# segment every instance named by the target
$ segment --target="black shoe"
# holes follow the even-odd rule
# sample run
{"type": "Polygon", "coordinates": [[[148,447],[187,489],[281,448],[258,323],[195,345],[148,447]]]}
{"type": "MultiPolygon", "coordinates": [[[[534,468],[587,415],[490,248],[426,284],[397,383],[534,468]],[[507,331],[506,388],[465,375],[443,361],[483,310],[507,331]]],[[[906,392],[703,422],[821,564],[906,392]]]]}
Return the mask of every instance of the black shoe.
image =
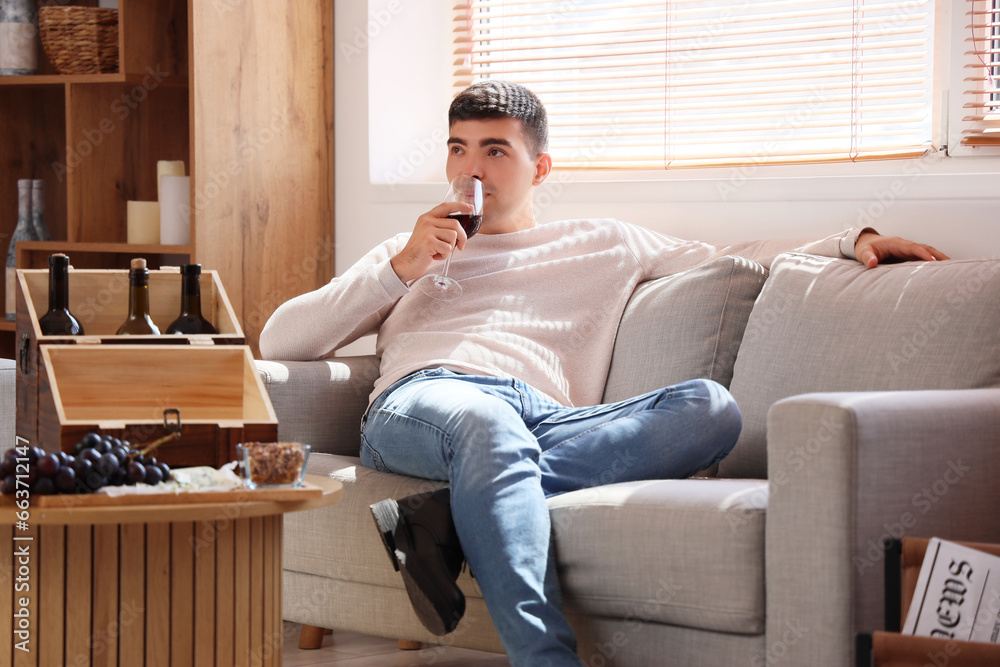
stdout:
{"type": "Polygon", "coordinates": [[[433,492],[415,495],[399,500],[388,499],[370,506],[384,545],[396,570],[400,571],[412,605],[419,619],[428,631],[439,636],[453,631],[465,612],[465,597],[456,583],[464,562],[464,555],[455,529],[450,510],[450,489],[444,488],[433,492]]]}

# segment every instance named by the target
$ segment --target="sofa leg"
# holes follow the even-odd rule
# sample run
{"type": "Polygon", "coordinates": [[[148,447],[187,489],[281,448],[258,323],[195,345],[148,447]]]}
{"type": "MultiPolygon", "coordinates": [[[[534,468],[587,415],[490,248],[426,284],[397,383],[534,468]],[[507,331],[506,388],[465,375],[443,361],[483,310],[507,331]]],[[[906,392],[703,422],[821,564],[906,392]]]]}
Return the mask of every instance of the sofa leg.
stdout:
{"type": "Polygon", "coordinates": [[[398,642],[398,646],[400,650],[418,650],[423,647],[423,643],[418,641],[403,640],[401,638],[398,642]]]}
{"type": "Polygon", "coordinates": [[[332,634],[332,630],[309,625],[302,625],[298,647],[302,649],[308,650],[321,648],[324,636],[327,634],[332,634]]]}

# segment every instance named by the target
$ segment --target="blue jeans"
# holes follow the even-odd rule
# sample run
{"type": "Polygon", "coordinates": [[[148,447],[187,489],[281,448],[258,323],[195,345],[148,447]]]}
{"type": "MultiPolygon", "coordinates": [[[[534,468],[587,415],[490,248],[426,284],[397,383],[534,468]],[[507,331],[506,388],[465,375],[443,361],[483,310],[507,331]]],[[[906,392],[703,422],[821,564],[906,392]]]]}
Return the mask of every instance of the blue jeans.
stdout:
{"type": "Polygon", "coordinates": [[[450,482],[452,513],[461,544],[512,666],[579,665],[575,637],[561,606],[546,497],[573,490],[624,481],[687,477],[721,460],[736,443],[743,420],[727,389],[709,380],[693,380],[616,403],[567,409],[519,380],[461,374],[440,368],[421,371],[394,383],[372,403],[362,427],[361,463],[376,470],[450,482]]]}

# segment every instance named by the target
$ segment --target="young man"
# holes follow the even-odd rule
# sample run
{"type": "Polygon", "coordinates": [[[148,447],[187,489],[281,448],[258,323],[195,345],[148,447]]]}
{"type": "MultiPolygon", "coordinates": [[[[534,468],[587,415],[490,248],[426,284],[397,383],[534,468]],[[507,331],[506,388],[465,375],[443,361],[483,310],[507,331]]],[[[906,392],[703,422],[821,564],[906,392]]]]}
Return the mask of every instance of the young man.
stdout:
{"type": "Polygon", "coordinates": [[[460,93],[450,106],[447,177],[468,173],[482,181],[485,193],[483,223],[471,243],[452,214],[466,211],[465,204],[441,203],[418,218],[412,232],[389,239],[328,285],[282,304],[269,320],[260,337],[261,354],[268,359],[315,359],[375,330],[381,371],[362,425],[361,458],[366,467],[450,483],[442,492],[377,503],[372,509],[392,564],[400,571],[417,615],[429,630],[439,635],[453,630],[464,612],[464,597],[454,582],[467,558],[513,666],[579,665],[574,635],[561,609],[546,501],[547,496],[608,482],[605,465],[623,441],[643,454],[614,481],[686,477],[721,460],[735,444],[742,424],[738,408],[726,389],[708,380],[694,380],[609,405],[599,405],[621,314],[637,283],[682,271],[721,255],[739,254],[767,265],[777,253],[792,250],[856,258],[870,267],[887,258],[935,260],[947,258],[933,248],[856,229],[812,243],[758,242],[720,248],[673,238],[614,220],[577,220],[535,225],[531,193],[550,173],[545,109],[529,90],[514,84],[487,80],[460,93]],[[409,286],[454,251],[449,274],[463,284],[463,295],[453,302],[436,301],[409,286]]]}

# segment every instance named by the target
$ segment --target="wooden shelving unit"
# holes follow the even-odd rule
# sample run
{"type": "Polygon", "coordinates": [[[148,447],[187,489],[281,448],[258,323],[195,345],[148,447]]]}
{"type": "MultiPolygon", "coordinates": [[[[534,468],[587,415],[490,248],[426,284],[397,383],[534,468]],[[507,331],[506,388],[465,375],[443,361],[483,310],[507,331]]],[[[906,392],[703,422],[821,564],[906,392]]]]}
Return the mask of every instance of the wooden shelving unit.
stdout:
{"type": "MultiPolygon", "coordinates": [[[[5,146],[0,161],[0,247],[4,255],[17,218],[16,180],[26,177],[46,180],[46,222],[54,241],[18,244],[18,268],[43,268],[51,252],[66,252],[78,268],[126,268],[130,257],[151,255],[151,264],[187,261],[191,248],[133,247],[126,244],[126,201],[131,200],[157,200],[156,167],[157,160],[184,160],[190,166],[190,128],[188,80],[188,32],[187,3],[176,0],[119,0],[119,71],[114,73],[61,75],[56,72],[40,47],[38,75],[0,78],[0,145],[5,146]]],[[[13,356],[12,323],[0,318],[0,356],[13,356]]],[[[71,4],[92,5],[96,3],[82,1],[71,4]]]]}
{"type": "MultiPolygon", "coordinates": [[[[46,222],[54,239],[51,244],[24,243],[18,266],[42,268],[49,252],[66,252],[77,268],[127,268],[130,257],[145,256],[152,266],[193,261],[218,271],[244,324],[248,344],[256,353],[258,333],[272,310],[285,300],[327,282],[333,276],[333,0],[304,0],[294,3],[247,0],[237,3],[194,2],[187,0],[119,0],[119,71],[110,74],[58,75],[40,48],[38,75],[0,78],[0,253],[4,253],[17,220],[17,179],[32,178],[46,180],[46,222]],[[156,161],[183,160],[192,179],[191,243],[187,246],[127,246],[126,201],[157,199],[156,161]]],[[[0,357],[13,357],[13,331],[0,316],[0,357]]],[[[95,6],[97,0],[73,0],[72,4],[95,6]]]]}

